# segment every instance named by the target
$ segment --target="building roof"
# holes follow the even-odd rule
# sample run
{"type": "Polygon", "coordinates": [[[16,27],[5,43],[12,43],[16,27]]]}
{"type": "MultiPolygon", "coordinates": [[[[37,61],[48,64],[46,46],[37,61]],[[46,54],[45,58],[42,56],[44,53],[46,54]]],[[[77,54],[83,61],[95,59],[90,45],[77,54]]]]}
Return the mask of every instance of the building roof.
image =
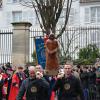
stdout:
{"type": "Polygon", "coordinates": [[[89,3],[96,2],[100,2],[100,0],[80,0],[80,3],[89,3]]]}

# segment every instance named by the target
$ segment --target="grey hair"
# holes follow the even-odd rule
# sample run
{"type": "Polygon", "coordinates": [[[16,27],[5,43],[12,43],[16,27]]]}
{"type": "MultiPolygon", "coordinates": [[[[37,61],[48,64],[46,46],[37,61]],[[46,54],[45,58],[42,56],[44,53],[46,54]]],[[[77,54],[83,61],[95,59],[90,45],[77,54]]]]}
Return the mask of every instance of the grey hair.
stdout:
{"type": "Polygon", "coordinates": [[[33,66],[29,66],[28,69],[30,71],[35,70],[35,67],[33,66]]]}

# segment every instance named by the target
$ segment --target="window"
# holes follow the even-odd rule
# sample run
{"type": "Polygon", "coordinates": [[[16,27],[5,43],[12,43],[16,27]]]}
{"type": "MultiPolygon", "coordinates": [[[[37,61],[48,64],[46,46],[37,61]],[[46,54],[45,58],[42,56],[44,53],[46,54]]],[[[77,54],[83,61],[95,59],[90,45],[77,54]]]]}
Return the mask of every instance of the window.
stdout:
{"type": "Polygon", "coordinates": [[[25,11],[23,11],[22,14],[22,21],[26,21],[27,23],[27,21],[33,24],[35,23],[34,18],[35,20],[34,16],[35,16],[33,11],[29,10],[25,11]]]}
{"type": "Polygon", "coordinates": [[[22,20],[24,21],[28,21],[28,12],[27,11],[23,11],[22,14],[22,20]]]}
{"type": "Polygon", "coordinates": [[[99,7],[95,7],[85,8],[85,23],[94,23],[92,24],[100,23],[100,7],[98,6],[99,7]]]}
{"type": "Polygon", "coordinates": [[[89,23],[89,17],[90,19],[89,14],[89,10],[90,12],[89,8],[85,8],[85,23],[89,23]]]}
{"type": "Polygon", "coordinates": [[[32,23],[34,22],[34,12],[32,11],[28,11],[28,21],[32,23]]]}
{"type": "Polygon", "coordinates": [[[90,17],[91,15],[91,21],[90,19],[91,23],[96,23],[96,8],[91,8],[91,13],[90,17]]]}
{"type": "Polygon", "coordinates": [[[12,3],[17,3],[23,1],[21,0],[11,0],[14,2],[12,3]]]}
{"type": "Polygon", "coordinates": [[[17,22],[22,21],[22,12],[20,11],[14,11],[16,12],[12,12],[12,16],[13,22],[17,22]]]}

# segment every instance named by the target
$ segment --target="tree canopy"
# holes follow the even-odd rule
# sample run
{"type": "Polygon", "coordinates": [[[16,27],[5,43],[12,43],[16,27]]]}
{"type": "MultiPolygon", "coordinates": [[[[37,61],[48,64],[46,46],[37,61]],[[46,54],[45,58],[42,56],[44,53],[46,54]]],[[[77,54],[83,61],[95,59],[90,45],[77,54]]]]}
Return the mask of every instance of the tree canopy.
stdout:
{"type": "Polygon", "coordinates": [[[65,29],[66,29],[66,24],[67,26],[70,11],[72,3],[72,0],[21,0],[22,2],[20,3],[24,6],[25,6],[29,7],[34,8],[35,12],[39,22],[39,24],[42,30],[42,32],[47,34],[47,35],[51,33],[51,32],[55,34],[57,29],[57,24],[63,10],[64,8],[65,14],[64,18],[65,18],[63,25],[61,25],[59,30],[60,30],[58,34],[57,33],[57,38],[62,35],[65,29]]]}

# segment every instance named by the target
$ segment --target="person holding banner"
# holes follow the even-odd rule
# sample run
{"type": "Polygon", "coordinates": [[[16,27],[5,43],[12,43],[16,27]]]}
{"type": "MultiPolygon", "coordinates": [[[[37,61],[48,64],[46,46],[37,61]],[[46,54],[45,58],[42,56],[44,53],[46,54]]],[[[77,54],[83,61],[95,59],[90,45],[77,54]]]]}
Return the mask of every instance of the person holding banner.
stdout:
{"type": "MultiPolygon", "coordinates": [[[[48,40],[47,40],[45,45],[46,47],[46,69],[49,73],[50,70],[51,72],[55,71],[57,72],[59,66],[57,52],[58,54],[58,42],[55,38],[54,34],[52,34],[54,33],[50,34],[48,40]]],[[[54,73],[55,73],[56,72],[54,72],[54,73]]],[[[53,74],[53,73],[52,72],[52,74],[53,74]]]]}

